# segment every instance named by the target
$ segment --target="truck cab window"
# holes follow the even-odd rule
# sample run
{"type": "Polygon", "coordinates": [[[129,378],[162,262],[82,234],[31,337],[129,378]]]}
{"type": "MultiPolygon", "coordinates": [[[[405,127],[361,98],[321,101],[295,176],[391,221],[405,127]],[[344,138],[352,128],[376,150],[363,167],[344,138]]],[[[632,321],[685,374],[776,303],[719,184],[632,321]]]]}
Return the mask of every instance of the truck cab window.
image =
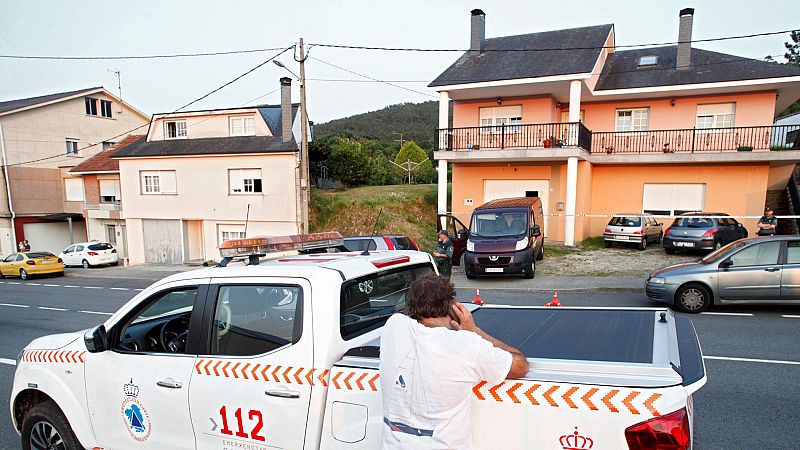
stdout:
{"type": "Polygon", "coordinates": [[[144,309],[134,314],[123,323],[118,334],[118,342],[114,344],[114,349],[125,352],[170,353],[185,353],[190,319],[197,294],[197,287],[186,287],[156,294],[144,303],[144,309]]]}
{"type": "Polygon", "coordinates": [[[300,286],[266,285],[247,285],[233,286],[227,285],[219,288],[212,330],[212,340],[211,355],[247,356],[263,354],[297,342],[301,336],[302,328],[301,311],[302,299],[300,286]]]}

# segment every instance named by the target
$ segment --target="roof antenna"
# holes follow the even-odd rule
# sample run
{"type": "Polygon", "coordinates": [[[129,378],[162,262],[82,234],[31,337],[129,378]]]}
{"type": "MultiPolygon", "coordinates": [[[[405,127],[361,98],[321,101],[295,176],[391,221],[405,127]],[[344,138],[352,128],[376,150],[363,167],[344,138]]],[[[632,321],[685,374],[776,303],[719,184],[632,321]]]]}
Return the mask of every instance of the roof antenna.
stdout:
{"type": "MultiPolygon", "coordinates": [[[[373,226],[372,233],[371,231],[370,236],[373,236],[375,233],[379,219],[382,213],[382,208],[381,208],[376,218],[376,220],[373,226]]],[[[370,254],[368,249],[369,245],[366,246],[365,250],[360,254],[363,256],[369,256],[370,254]]]]}
{"type": "Polygon", "coordinates": [[[249,219],[249,215],[250,205],[248,202],[247,207],[246,217],[244,233],[244,238],[246,238],[247,234],[247,230],[249,219]]]}

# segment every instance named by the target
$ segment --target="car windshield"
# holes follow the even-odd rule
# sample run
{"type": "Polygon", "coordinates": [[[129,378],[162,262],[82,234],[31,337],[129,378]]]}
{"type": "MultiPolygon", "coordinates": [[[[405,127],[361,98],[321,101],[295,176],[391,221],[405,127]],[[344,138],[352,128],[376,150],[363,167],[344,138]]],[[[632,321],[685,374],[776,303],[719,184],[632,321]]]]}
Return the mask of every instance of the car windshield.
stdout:
{"type": "Polygon", "coordinates": [[[51,253],[47,252],[28,252],[24,254],[30,259],[37,258],[50,257],[54,257],[56,256],[51,253]]]}
{"type": "Polygon", "coordinates": [[[702,217],[679,217],[674,220],[671,226],[674,227],[683,227],[702,228],[706,228],[714,226],[713,219],[702,217]]]}
{"type": "Polygon", "coordinates": [[[110,244],[106,243],[96,243],[88,245],[88,249],[93,250],[108,250],[113,248],[110,244]]]}
{"type": "Polygon", "coordinates": [[[609,223],[609,225],[614,226],[633,227],[637,227],[641,226],[641,218],[637,216],[619,216],[617,217],[613,217],[609,223]]]}
{"type": "Polygon", "coordinates": [[[724,246],[717,250],[710,253],[701,259],[700,262],[707,264],[716,262],[727,255],[731,251],[740,247],[744,246],[746,242],[742,240],[738,240],[724,246]]]}
{"type": "Polygon", "coordinates": [[[470,232],[472,236],[487,238],[497,238],[518,236],[526,233],[527,227],[527,212],[523,211],[479,211],[473,214],[471,223],[470,232]]]}

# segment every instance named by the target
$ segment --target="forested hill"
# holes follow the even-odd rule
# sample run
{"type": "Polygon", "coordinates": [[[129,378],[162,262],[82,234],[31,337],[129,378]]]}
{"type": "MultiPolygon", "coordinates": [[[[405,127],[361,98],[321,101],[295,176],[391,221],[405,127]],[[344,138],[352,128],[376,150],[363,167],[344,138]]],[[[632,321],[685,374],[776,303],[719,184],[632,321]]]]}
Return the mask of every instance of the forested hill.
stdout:
{"type": "Polygon", "coordinates": [[[314,125],[314,134],[316,138],[322,138],[328,136],[341,136],[376,140],[385,145],[392,144],[399,148],[399,144],[392,141],[400,139],[400,135],[394,133],[402,133],[403,140],[413,140],[424,149],[432,150],[434,130],[438,122],[438,102],[430,101],[422,103],[404,103],[389,106],[383,109],[334,120],[326,123],[314,125]]]}

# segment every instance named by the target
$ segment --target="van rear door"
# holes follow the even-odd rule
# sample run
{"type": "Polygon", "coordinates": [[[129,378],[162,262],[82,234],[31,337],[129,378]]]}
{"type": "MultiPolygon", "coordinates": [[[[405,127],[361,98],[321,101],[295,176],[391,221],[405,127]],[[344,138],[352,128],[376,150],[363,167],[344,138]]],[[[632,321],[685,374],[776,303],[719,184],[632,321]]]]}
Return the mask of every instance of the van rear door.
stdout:
{"type": "Polygon", "coordinates": [[[449,238],[453,243],[453,255],[452,259],[453,265],[460,266],[461,259],[464,252],[465,252],[467,240],[469,235],[468,227],[464,226],[462,222],[454,216],[447,214],[439,214],[437,224],[439,230],[443,229],[447,230],[449,238]]]}

